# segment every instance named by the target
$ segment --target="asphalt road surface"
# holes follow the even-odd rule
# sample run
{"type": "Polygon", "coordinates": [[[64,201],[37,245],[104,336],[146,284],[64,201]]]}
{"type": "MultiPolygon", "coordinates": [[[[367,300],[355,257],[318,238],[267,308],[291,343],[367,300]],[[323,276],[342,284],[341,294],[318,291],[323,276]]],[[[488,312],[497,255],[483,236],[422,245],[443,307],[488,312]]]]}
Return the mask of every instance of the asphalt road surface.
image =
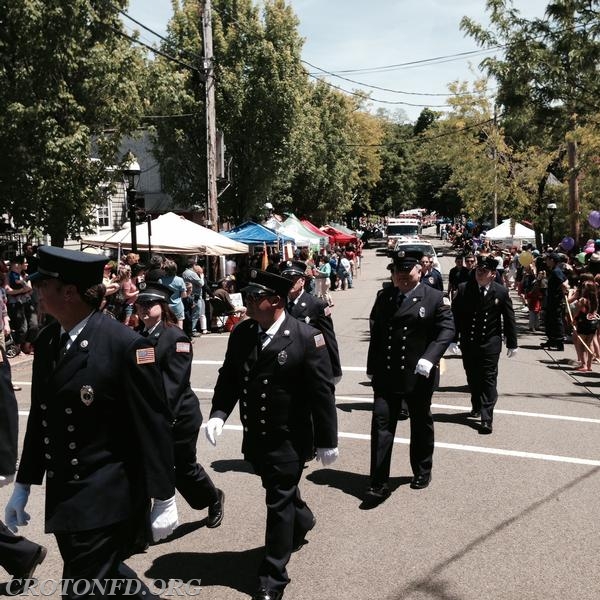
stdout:
{"type": "MultiPolygon", "coordinates": [[[[298,600],[426,600],[597,600],[600,596],[599,494],[600,490],[600,365],[590,374],[573,372],[574,348],[568,344],[564,353],[540,351],[541,334],[528,334],[525,315],[516,301],[520,350],[515,358],[501,357],[498,400],[492,436],[479,436],[474,420],[467,418],[469,399],[461,358],[447,355],[441,383],[433,398],[436,429],[433,481],[427,490],[409,489],[408,422],[399,423],[392,464],[392,496],[372,511],[359,508],[368,480],[371,389],[365,374],[369,313],[376,291],[387,277],[387,259],[367,250],[353,290],[334,292],[334,319],[345,374],[336,391],[340,434],[340,459],[329,468],[313,461],[306,470],[300,489],[317,517],[317,527],[308,535],[309,542],[293,556],[288,568],[292,580],[283,597],[298,600]]],[[[186,593],[200,599],[235,600],[248,597],[256,590],[255,572],[261,558],[265,520],[264,497],[259,478],[252,474],[240,455],[241,431],[237,414],[228,422],[214,449],[201,434],[197,456],[226,494],[224,523],[215,530],[205,528],[205,511],[194,511],[179,500],[180,527],[169,540],[127,561],[150,585],[155,580],[202,580],[186,593]]],[[[228,334],[214,334],[195,339],[192,384],[201,400],[203,414],[207,419],[213,386],[226,349],[228,334]]],[[[62,564],[52,535],[43,534],[43,486],[33,486],[28,509],[32,517],[30,525],[21,529],[22,534],[49,547],[48,558],[35,574],[41,581],[60,578],[62,564]]],[[[29,402],[31,361],[25,357],[13,360],[13,380],[24,388],[18,394],[23,434],[29,402]]],[[[431,238],[444,255],[441,259],[446,276],[454,261],[446,244],[431,238]]],[[[5,505],[10,489],[0,490],[0,505],[5,505]]],[[[166,591],[163,597],[183,597],[181,590],[166,591]]]]}

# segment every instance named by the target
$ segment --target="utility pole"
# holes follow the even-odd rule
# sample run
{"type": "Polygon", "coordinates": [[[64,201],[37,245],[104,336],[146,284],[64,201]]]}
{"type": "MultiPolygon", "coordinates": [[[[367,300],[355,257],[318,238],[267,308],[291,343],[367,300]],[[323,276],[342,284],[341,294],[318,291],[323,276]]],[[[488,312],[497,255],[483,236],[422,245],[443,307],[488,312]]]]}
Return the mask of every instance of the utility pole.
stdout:
{"type": "Polygon", "coordinates": [[[497,106],[494,102],[494,114],[493,121],[494,125],[493,132],[493,137],[492,141],[493,145],[494,180],[493,202],[493,206],[492,227],[496,227],[498,224],[498,193],[497,189],[498,183],[498,166],[497,161],[498,157],[497,146],[498,139],[497,120],[497,106]]]}
{"type": "Polygon", "coordinates": [[[577,157],[578,150],[576,141],[570,139],[567,143],[567,147],[569,174],[568,182],[569,192],[570,235],[575,241],[576,245],[579,244],[580,236],[580,213],[579,190],[578,158],[577,157]]]}
{"type": "Polygon", "coordinates": [[[202,9],[203,49],[204,49],[203,70],[205,77],[205,94],[207,169],[207,226],[218,232],[217,180],[216,123],[214,75],[213,39],[212,34],[212,17],[211,0],[203,0],[202,9]]]}

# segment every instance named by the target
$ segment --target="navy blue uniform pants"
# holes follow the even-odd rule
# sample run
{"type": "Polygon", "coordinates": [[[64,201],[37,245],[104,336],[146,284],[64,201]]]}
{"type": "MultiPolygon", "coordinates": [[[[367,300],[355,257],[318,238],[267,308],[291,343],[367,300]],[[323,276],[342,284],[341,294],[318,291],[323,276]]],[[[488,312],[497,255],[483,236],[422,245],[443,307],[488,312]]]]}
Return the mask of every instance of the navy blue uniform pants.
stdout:
{"type": "Polygon", "coordinates": [[[481,412],[481,420],[493,422],[493,411],[498,397],[497,390],[497,384],[499,353],[487,354],[481,352],[481,349],[476,348],[462,347],[462,358],[471,395],[471,402],[473,411],[481,412]]]}
{"type": "Polygon", "coordinates": [[[28,569],[32,563],[40,546],[19,535],[12,533],[1,520],[0,522],[0,565],[10,574],[14,577],[18,577],[24,574],[28,569]]]}
{"type": "Polygon", "coordinates": [[[259,568],[259,586],[272,590],[283,590],[289,581],[286,569],[296,540],[302,540],[304,536],[313,526],[314,516],[307,504],[302,500],[298,486],[305,462],[294,461],[275,464],[263,464],[252,462],[254,470],[261,478],[266,494],[267,520],[265,538],[265,556],[259,568]]]}
{"type": "Polygon", "coordinates": [[[404,394],[397,393],[375,394],[373,408],[371,431],[371,464],[370,469],[371,485],[377,487],[389,481],[391,459],[399,412],[405,403],[408,408],[410,420],[410,463],[414,476],[431,474],[434,445],[434,430],[431,406],[432,389],[425,391],[420,388],[420,393],[404,394]]]}
{"type": "Polygon", "coordinates": [[[63,580],[73,579],[73,584],[65,586],[64,598],[70,600],[79,600],[85,598],[96,598],[104,595],[127,596],[140,599],[157,598],[137,576],[134,571],[122,562],[130,555],[131,535],[131,522],[121,522],[109,526],[88,531],[55,533],[57,544],[64,563],[63,572],[63,580]],[[92,583],[95,579],[107,586],[110,592],[103,593],[97,589],[93,590],[92,583]],[[119,578],[126,580],[117,587],[116,582],[119,578]]]}

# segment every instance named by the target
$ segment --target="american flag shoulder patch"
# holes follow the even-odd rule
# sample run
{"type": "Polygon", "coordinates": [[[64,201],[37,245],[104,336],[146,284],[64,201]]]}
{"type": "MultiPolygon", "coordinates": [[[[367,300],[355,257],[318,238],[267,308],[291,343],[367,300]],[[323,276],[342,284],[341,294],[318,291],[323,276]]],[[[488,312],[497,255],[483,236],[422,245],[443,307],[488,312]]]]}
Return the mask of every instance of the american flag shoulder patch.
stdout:
{"type": "Polygon", "coordinates": [[[153,346],[149,348],[143,348],[136,350],[136,362],[138,365],[143,364],[150,364],[155,363],[155,350],[153,346]]]}
{"type": "Polygon", "coordinates": [[[191,344],[188,342],[177,342],[176,345],[176,352],[179,353],[189,353],[191,349],[191,344]]]}
{"type": "Polygon", "coordinates": [[[326,343],[324,337],[322,333],[319,334],[314,336],[314,337],[315,346],[318,348],[326,345],[326,343]]]}

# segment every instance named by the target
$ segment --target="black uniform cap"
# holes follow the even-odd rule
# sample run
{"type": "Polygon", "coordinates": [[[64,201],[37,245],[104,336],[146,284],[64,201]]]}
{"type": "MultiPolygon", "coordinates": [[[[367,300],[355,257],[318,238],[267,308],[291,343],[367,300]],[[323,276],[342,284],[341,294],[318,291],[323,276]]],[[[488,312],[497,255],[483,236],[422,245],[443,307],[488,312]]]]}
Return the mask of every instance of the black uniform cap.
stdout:
{"type": "Polygon", "coordinates": [[[38,262],[37,271],[29,276],[29,280],[33,282],[49,279],[55,279],[70,284],[75,284],[80,289],[85,289],[102,283],[104,267],[108,262],[106,256],[83,253],[84,252],[43,245],[38,247],[38,262]]]}
{"type": "Polygon", "coordinates": [[[498,260],[494,257],[490,255],[484,256],[479,255],[477,258],[477,268],[489,269],[491,271],[496,271],[498,264],[498,260]]]}
{"type": "Polygon", "coordinates": [[[170,302],[172,291],[166,286],[158,282],[153,281],[149,282],[140,282],[138,286],[139,292],[135,302],[148,302],[161,301],[170,302]]]}
{"type": "Polygon", "coordinates": [[[300,276],[305,277],[307,269],[307,264],[301,261],[291,260],[287,260],[289,261],[284,261],[279,264],[279,270],[281,274],[285,277],[295,277],[300,276]]]}
{"type": "Polygon", "coordinates": [[[411,271],[414,266],[419,263],[419,262],[423,256],[423,252],[415,249],[409,249],[405,250],[398,250],[390,254],[393,262],[388,265],[388,270],[411,271]]]}
{"type": "Polygon", "coordinates": [[[263,293],[266,295],[277,295],[285,298],[293,285],[293,281],[286,277],[266,271],[252,269],[250,273],[249,285],[240,290],[246,293],[263,293]]]}

